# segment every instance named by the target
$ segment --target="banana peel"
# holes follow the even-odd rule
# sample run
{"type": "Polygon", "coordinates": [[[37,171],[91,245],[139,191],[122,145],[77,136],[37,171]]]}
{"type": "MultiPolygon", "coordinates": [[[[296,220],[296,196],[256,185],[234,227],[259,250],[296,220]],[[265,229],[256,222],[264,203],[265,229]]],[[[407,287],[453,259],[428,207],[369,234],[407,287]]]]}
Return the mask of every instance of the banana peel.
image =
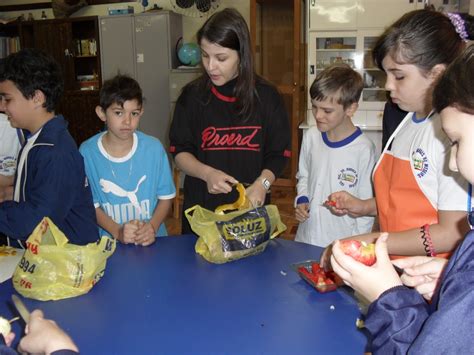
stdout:
{"type": "Polygon", "coordinates": [[[218,214],[225,214],[226,211],[237,210],[245,209],[249,207],[250,203],[246,196],[246,192],[245,188],[242,183],[238,183],[237,185],[236,183],[236,189],[239,193],[239,195],[238,199],[234,202],[230,204],[224,204],[219,206],[215,209],[215,213],[218,214]]]}

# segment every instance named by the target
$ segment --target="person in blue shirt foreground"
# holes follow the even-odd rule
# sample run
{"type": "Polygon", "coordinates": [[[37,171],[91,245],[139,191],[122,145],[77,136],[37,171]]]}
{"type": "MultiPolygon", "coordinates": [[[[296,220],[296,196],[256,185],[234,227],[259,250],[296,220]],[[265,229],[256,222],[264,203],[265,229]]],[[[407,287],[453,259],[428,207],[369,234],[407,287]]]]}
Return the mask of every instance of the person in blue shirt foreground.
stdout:
{"type": "Polygon", "coordinates": [[[470,230],[449,260],[433,257],[419,256],[390,261],[387,251],[387,234],[383,234],[377,239],[375,249],[377,261],[371,268],[356,261],[342,252],[339,241],[334,243],[331,263],[333,268],[349,286],[360,293],[371,302],[365,322],[365,326],[372,335],[372,353],[392,354],[411,353],[454,353],[465,354],[472,353],[474,347],[472,310],[474,306],[474,212],[472,206],[472,185],[474,181],[474,86],[471,81],[474,76],[474,46],[470,46],[448,68],[434,89],[433,98],[435,110],[440,113],[443,129],[452,143],[449,168],[454,171],[458,171],[471,183],[468,201],[470,230]],[[391,263],[404,270],[400,278],[391,263]]]}

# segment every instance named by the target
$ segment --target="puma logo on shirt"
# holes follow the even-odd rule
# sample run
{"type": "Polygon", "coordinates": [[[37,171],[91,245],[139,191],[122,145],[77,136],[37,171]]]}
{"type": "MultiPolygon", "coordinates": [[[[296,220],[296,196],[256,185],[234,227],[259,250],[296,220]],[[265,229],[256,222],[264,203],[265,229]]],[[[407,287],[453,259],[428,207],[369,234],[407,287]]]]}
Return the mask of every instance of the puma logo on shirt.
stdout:
{"type": "Polygon", "coordinates": [[[136,188],[132,191],[127,191],[121,187],[109,180],[101,179],[99,181],[101,188],[104,193],[111,193],[116,196],[120,197],[124,197],[128,198],[131,204],[139,211],[141,210],[140,204],[138,203],[138,199],[136,195],[140,185],[146,178],[146,174],[140,178],[137,184],[136,188]]]}

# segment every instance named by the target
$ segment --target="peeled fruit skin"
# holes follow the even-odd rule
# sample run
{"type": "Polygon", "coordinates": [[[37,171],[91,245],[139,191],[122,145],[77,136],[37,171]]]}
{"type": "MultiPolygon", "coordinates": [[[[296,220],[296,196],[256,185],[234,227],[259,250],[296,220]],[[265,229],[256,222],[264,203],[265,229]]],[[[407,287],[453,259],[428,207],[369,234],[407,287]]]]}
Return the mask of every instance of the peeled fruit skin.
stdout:
{"type": "Polygon", "coordinates": [[[240,183],[236,184],[236,190],[238,191],[239,195],[238,199],[233,203],[231,204],[226,204],[218,206],[215,210],[216,215],[217,214],[224,214],[226,210],[227,211],[234,210],[244,209],[249,207],[249,202],[246,197],[246,191],[244,186],[240,183]]]}
{"type": "Polygon", "coordinates": [[[5,338],[11,331],[11,327],[10,323],[7,319],[0,317],[0,332],[5,338]]]}
{"type": "Polygon", "coordinates": [[[375,248],[375,244],[373,243],[368,244],[362,241],[354,240],[340,240],[340,246],[342,250],[345,254],[350,256],[354,259],[368,266],[372,266],[376,261],[375,248]]]}

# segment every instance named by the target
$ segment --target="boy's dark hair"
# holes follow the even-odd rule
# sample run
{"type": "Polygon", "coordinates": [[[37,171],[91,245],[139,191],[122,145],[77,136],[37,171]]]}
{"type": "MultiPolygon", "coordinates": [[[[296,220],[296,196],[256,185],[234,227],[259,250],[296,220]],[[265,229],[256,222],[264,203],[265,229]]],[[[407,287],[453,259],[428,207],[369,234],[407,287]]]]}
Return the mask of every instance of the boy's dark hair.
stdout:
{"type": "Polygon", "coordinates": [[[143,95],[141,87],[136,80],[126,75],[119,74],[104,82],[100,91],[100,106],[105,112],[112,104],[116,103],[122,106],[125,101],[134,100],[138,102],[139,106],[143,106],[143,95]]]}
{"type": "Polygon", "coordinates": [[[8,80],[14,83],[14,84],[26,99],[31,99],[34,95],[36,90],[40,90],[45,95],[45,102],[42,106],[49,112],[53,112],[63,93],[64,85],[61,70],[58,63],[49,55],[38,49],[27,48],[9,55],[0,62],[0,82],[8,80]]]}
{"type": "MultiPolygon", "coordinates": [[[[383,71],[382,62],[387,55],[391,55],[393,60],[400,64],[411,64],[415,65],[425,72],[430,71],[436,64],[443,64],[447,65],[453,61],[460,53],[463,49],[465,45],[450,19],[445,14],[431,10],[425,9],[408,12],[390,26],[385,31],[378,39],[372,51],[374,61],[379,68],[383,71]]],[[[464,22],[464,27],[467,32],[469,38],[473,38],[473,16],[463,16],[464,22]]]]}
{"type": "MultiPolygon", "coordinates": [[[[245,119],[251,116],[255,110],[256,103],[255,86],[256,75],[255,71],[249,31],[244,18],[235,8],[226,8],[225,9],[212,15],[197,32],[197,40],[200,45],[203,38],[212,43],[237,51],[239,56],[240,62],[236,85],[234,91],[234,96],[238,99],[236,105],[239,116],[245,119]]],[[[210,80],[206,74],[204,78],[210,86],[210,80]]]]}
{"type": "Polygon", "coordinates": [[[433,106],[436,111],[440,112],[447,107],[454,107],[463,112],[474,115],[474,86],[472,81],[474,77],[474,44],[467,47],[464,51],[446,70],[436,85],[433,94],[433,106]]]}
{"type": "Polygon", "coordinates": [[[322,101],[329,97],[337,98],[337,103],[342,105],[344,109],[347,109],[350,105],[359,101],[363,86],[363,80],[359,73],[352,69],[349,65],[343,64],[338,64],[329,67],[319,73],[313,82],[310,88],[310,96],[312,100],[322,101]]]}

